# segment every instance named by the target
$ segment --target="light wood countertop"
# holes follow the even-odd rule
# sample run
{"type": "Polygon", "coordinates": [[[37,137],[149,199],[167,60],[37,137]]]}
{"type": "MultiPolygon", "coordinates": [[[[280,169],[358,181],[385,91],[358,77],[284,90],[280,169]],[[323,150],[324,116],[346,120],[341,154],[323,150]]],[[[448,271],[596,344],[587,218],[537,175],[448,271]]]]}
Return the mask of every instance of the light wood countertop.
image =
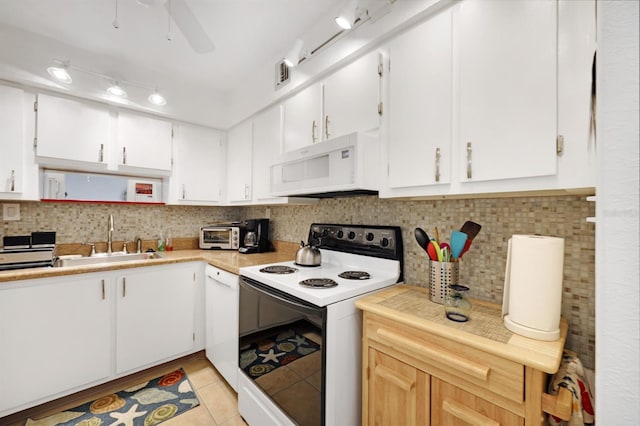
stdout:
{"type": "Polygon", "coordinates": [[[430,301],[428,289],[420,287],[402,284],[381,291],[355,301],[356,306],[364,311],[376,314],[386,318],[442,337],[522,364],[550,374],[555,373],[559,367],[568,330],[567,321],[562,317],[560,326],[561,334],[559,339],[551,342],[532,339],[512,333],[504,327],[501,315],[501,306],[478,300],[472,300],[473,305],[469,322],[457,323],[446,319],[443,306],[430,301]]]}
{"type": "Polygon", "coordinates": [[[142,267],[192,261],[204,261],[216,267],[238,275],[240,268],[250,266],[294,260],[298,244],[290,243],[277,244],[275,252],[245,254],[230,250],[204,250],[194,249],[178,250],[162,253],[163,258],[120,262],[68,267],[49,267],[0,271],[0,284],[23,280],[61,276],[142,267]]]}

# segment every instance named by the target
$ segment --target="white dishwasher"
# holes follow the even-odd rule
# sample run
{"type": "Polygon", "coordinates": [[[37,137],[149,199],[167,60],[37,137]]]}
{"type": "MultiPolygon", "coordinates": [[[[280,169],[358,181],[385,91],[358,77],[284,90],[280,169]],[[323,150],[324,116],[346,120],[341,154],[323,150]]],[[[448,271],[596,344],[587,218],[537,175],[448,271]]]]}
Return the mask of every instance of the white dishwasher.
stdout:
{"type": "Polygon", "coordinates": [[[239,276],[207,264],[206,269],[206,284],[205,288],[206,308],[206,356],[234,390],[237,390],[238,350],[238,338],[239,276]]]}

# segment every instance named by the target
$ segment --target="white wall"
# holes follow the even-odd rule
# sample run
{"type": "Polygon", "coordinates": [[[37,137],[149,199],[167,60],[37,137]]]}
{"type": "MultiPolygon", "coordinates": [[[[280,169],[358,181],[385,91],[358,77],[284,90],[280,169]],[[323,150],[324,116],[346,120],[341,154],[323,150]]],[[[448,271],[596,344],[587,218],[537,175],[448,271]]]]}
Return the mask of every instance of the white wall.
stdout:
{"type": "Polygon", "coordinates": [[[638,28],[640,3],[636,1],[607,1],[598,1],[598,87],[597,140],[598,158],[596,246],[596,411],[597,423],[611,425],[636,425],[640,420],[640,370],[639,221],[639,144],[639,33],[638,28]]]}

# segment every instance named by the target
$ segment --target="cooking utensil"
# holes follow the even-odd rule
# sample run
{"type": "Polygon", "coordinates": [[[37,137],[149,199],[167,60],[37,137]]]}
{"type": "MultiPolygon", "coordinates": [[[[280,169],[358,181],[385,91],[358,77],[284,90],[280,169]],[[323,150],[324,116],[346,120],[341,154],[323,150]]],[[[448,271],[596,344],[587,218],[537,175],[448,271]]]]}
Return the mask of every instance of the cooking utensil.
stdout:
{"type": "Polygon", "coordinates": [[[460,257],[469,250],[473,240],[477,235],[481,229],[481,225],[471,221],[466,221],[461,228],[460,231],[466,233],[468,238],[460,254],[460,257]]]}
{"type": "Polygon", "coordinates": [[[427,252],[429,256],[430,259],[434,261],[438,261],[438,252],[436,249],[436,245],[435,241],[430,241],[428,244],[427,248],[427,252]]]}
{"type": "Polygon", "coordinates": [[[464,248],[466,242],[468,238],[467,234],[463,232],[454,230],[451,234],[450,247],[451,245],[451,255],[452,259],[458,259],[464,248]]]}
{"type": "Polygon", "coordinates": [[[414,231],[415,238],[420,247],[424,250],[427,251],[427,247],[430,241],[430,239],[426,232],[421,228],[417,227],[414,231]]]}
{"type": "Polygon", "coordinates": [[[310,245],[305,245],[304,241],[301,241],[301,247],[297,250],[295,264],[303,266],[319,266],[321,263],[321,254],[320,250],[316,247],[310,245]]]}
{"type": "Polygon", "coordinates": [[[481,229],[481,225],[477,223],[470,221],[466,221],[463,225],[460,230],[460,232],[467,234],[468,240],[473,240],[477,235],[481,229]]]}
{"type": "Polygon", "coordinates": [[[433,246],[433,251],[435,254],[435,259],[432,256],[432,260],[434,260],[441,262],[443,261],[443,256],[442,251],[438,244],[435,240],[431,240],[429,244],[429,246],[433,246]]]}
{"type": "Polygon", "coordinates": [[[440,241],[438,228],[436,226],[435,228],[435,240],[438,245],[439,248],[440,241]]]}

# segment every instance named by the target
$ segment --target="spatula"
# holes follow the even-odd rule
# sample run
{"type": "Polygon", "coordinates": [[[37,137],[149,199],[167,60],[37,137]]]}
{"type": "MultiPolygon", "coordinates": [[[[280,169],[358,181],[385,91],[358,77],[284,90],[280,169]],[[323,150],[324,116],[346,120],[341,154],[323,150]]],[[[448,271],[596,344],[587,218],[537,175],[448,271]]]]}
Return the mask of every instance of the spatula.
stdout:
{"type": "Polygon", "coordinates": [[[466,221],[460,230],[460,232],[467,234],[467,240],[463,249],[460,254],[461,258],[469,249],[473,240],[477,235],[481,229],[481,225],[471,221],[466,221]]]}
{"type": "Polygon", "coordinates": [[[450,246],[451,248],[451,259],[458,259],[461,255],[468,237],[464,232],[454,230],[451,234],[450,246]]]}

